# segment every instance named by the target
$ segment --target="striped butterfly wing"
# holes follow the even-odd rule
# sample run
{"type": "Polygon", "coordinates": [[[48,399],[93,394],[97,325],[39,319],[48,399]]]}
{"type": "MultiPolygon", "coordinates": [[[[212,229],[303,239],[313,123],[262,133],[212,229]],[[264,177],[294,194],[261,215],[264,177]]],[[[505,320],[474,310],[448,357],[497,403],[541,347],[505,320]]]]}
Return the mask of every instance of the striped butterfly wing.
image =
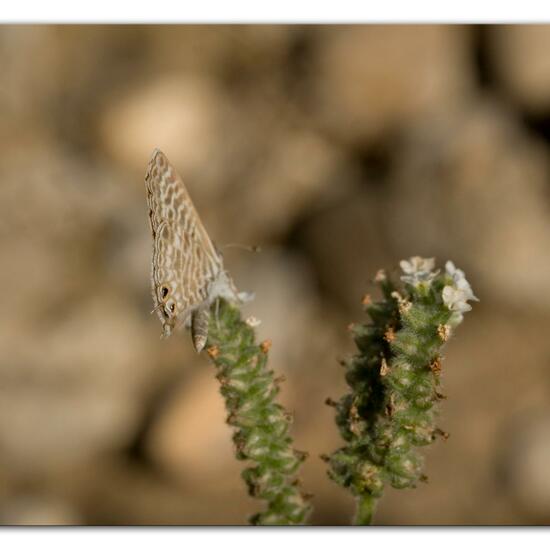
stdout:
{"type": "Polygon", "coordinates": [[[145,179],[150,223],[153,240],[153,250],[151,280],[153,301],[164,329],[164,335],[169,336],[175,325],[188,320],[190,313],[208,300],[212,283],[216,280],[223,268],[222,258],[215,248],[202,223],[181,178],[162,152],[156,148],[148,165],[145,179]]]}

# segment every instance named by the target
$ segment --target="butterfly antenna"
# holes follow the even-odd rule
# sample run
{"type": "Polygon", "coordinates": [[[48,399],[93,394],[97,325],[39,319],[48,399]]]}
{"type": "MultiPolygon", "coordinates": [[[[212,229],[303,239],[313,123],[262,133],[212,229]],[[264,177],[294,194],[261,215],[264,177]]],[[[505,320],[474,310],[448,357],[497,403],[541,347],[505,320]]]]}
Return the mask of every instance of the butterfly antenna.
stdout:
{"type": "Polygon", "coordinates": [[[152,315],[154,313],[158,310],[162,308],[163,304],[161,303],[160,303],[152,310],[151,310],[150,314],[152,315]]]}
{"type": "Polygon", "coordinates": [[[262,250],[260,246],[258,245],[245,245],[238,243],[230,243],[228,244],[222,245],[222,248],[238,248],[246,250],[250,252],[257,253],[261,252],[262,250]]]}

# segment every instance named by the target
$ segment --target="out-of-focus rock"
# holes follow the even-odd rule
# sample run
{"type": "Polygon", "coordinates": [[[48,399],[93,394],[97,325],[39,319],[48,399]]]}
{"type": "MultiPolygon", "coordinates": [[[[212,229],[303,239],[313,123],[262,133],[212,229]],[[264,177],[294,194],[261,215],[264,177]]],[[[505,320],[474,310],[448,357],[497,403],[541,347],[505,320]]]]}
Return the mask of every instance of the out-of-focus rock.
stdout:
{"type": "Polygon", "coordinates": [[[284,232],[301,211],[317,201],[339,192],[342,185],[334,183],[334,172],[343,159],[341,151],[318,133],[310,130],[300,120],[297,124],[292,108],[285,106],[279,91],[269,92],[259,100],[225,94],[219,82],[197,75],[164,78],[123,94],[106,109],[101,124],[104,145],[112,155],[136,172],[135,184],[141,186],[146,164],[154,147],[161,147],[182,177],[200,215],[214,238],[231,227],[231,240],[241,240],[243,236],[254,235],[256,239],[273,236],[284,232]],[[243,120],[243,108],[248,114],[243,120]]]}
{"type": "Polygon", "coordinates": [[[316,38],[318,43],[311,72],[311,93],[314,99],[315,113],[321,123],[345,142],[357,143],[370,142],[405,127],[411,122],[431,113],[444,111],[460,103],[472,93],[472,70],[470,60],[469,28],[461,26],[429,25],[366,25],[362,26],[338,26],[323,29],[316,38]]]}
{"type": "Polygon", "coordinates": [[[499,461],[505,480],[505,487],[512,495],[515,501],[529,517],[535,518],[537,523],[547,523],[550,519],[550,481],[548,477],[548,465],[550,461],[550,443],[548,435],[550,431],[550,412],[548,408],[538,409],[531,407],[503,426],[501,432],[503,439],[497,448],[500,452],[499,461]]]}
{"type": "Polygon", "coordinates": [[[542,143],[525,135],[506,111],[493,104],[477,104],[466,110],[438,118],[427,119],[410,134],[400,153],[388,205],[386,225],[390,245],[402,258],[413,255],[436,256],[441,263],[450,258],[465,269],[478,297],[490,295],[503,302],[513,305],[550,308],[550,260],[547,252],[550,247],[550,209],[547,199],[547,183],[550,177],[548,157],[542,143]]]}
{"type": "Polygon", "coordinates": [[[225,422],[226,416],[223,399],[219,392],[219,386],[213,366],[208,364],[197,364],[197,372],[179,385],[178,389],[173,392],[163,407],[147,441],[147,451],[156,463],[173,476],[191,484],[209,484],[223,477],[239,479],[240,465],[234,458],[234,451],[231,438],[232,430],[225,422]]]}
{"type": "Polygon", "coordinates": [[[22,495],[6,500],[0,507],[0,524],[5,525],[20,526],[47,525],[52,526],[77,525],[82,523],[82,519],[77,511],[69,503],[62,500],[51,495],[30,495],[22,495]]]}
{"type": "MultiPolygon", "coordinates": [[[[111,279],[104,257],[109,233],[107,229],[123,201],[115,186],[105,181],[101,171],[64,154],[61,149],[37,143],[21,149],[16,141],[8,149],[9,153],[0,163],[0,261],[4,267],[0,273],[0,283],[6,290],[0,315],[0,379],[0,436],[3,464],[13,472],[32,472],[36,475],[104,452],[121,448],[132,438],[141,416],[150,381],[157,375],[154,351],[159,349],[157,331],[147,338],[145,303],[143,315],[134,307],[124,286],[111,279]]],[[[148,272],[144,269],[142,289],[148,289],[148,272]]]]}
{"type": "MultiPolygon", "coordinates": [[[[107,178],[105,172],[84,162],[79,162],[61,149],[39,141],[22,147],[17,141],[6,148],[6,155],[0,162],[0,174],[3,184],[0,188],[0,259],[5,268],[0,271],[0,285],[18,290],[4,294],[4,312],[0,317],[0,325],[5,321],[12,325],[20,318],[28,319],[55,310],[96,291],[108,271],[109,253],[117,235],[112,234],[113,221],[126,218],[136,204],[125,197],[120,188],[107,178]],[[126,202],[126,208],[120,209],[120,201],[126,202]]],[[[140,201],[139,212],[145,220],[138,226],[146,234],[146,210],[140,201]]],[[[142,278],[148,279],[147,259],[143,258],[142,278]]]]}
{"type": "Polygon", "coordinates": [[[504,25],[491,28],[489,32],[491,60],[494,64],[494,69],[505,90],[526,109],[532,113],[546,113],[550,107],[550,58],[548,54],[550,47],[550,25],[504,25]]]}
{"type": "Polygon", "coordinates": [[[2,81],[0,85],[0,116],[2,120],[0,127],[0,143],[4,143],[27,133],[42,133],[48,121],[47,106],[57,91],[58,82],[51,69],[55,62],[55,39],[52,27],[45,25],[39,26],[3,25],[0,31],[0,60],[2,67],[2,81]],[[34,60],[22,64],[21,59],[34,60]]]}
{"type": "Polygon", "coordinates": [[[209,73],[239,78],[243,72],[245,76],[260,72],[281,71],[287,54],[291,37],[297,32],[293,26],[269,25],[163,25],[161,33],[156,26],[147,27],[145,31],[156,47],[150,49],[147,62],[157,70],[164,72],[181,71],[203,72],[206,66],[209,73]]]}
{"type": "Polygon", "coordinates": [[[27,333],[17,325],[10,325],[2,333],[0,344],[0,394],[0,444],[3,450],[1,461],[12,470],[35,475],[95,456],[102,452],[118,450],[130,441],[136,431],[153,366],[141,324],[127,310],[127,305],[113,298],[95,299],[58,313],[59,318],[53,317],[33,336],[33,345],[29,347],[27,333]]]}
{"type": "Polygon", "coordinates": [[[270,364],[276,371],[287,372],[299,367],[299,359],[309,346],[308,338],[296,337],[304,334],[304,327],[308,327],[315,315],[318,296],[312,275],[311,266],[299,256],[291,254],[282,249],[268,247],[258,254],[250,255],[245,264],[241,263],[235,271],[235,280],[239,283],[239,288],[256,294],[254,300],[244,305],[242,309],[244,316],[252,315],[262,321],[256,330],[259,340],[270,338],[274,344],[270,350],[270,364]]]}
{"type": "Polygon", "coordinates": [[[258,509],[258,502],[248,496],[245,485],[238,474],[223,476],[224,471],[221,467],[216,477],[210,482],[193,483],[192,472],[188,472],[189,478],[185,481],[168,476],[147,464],[137,463],[122,456],[112,456],[78,465],[59,474],[52,482],[57,491],[62,487],[62,496],[69,501],[80,511],[86,525],[235,525],[246,524],[247,517],[258,509]]]}
{"type": "Polygon", "coordinates": [[[267,140],[261,150],[264,154],[249,170],[244,181],[235,181],[226,199],[220,206],[223,223],[231,230],[232,238],[238,240],[251,235],[257,240],[274,238],[285,233],[298,217],[339,196],[347,188],[346,181],[338,181],[338,171],[343,161],[341,151],[330,143],[320,135],[304,129],[282,128],[267,140]]]}
{"type": "MultiPolygon", "coordinates": [[[[217,83],[204,75],[174,75],[155,79],[121,94],[106,109],[102,116],[100,130],[104,147],[117,159],[143,173],[154,147],[162,149],[184,177],[192,176],[201,168],[207,170],[208,164],[217,162],[217,151],[222,141],[226,139],[224,117],[227,105],[217,83]]],[[[201,184],[206,185],[208,179],[203,170],[201,184]]]]}
{"type": "Polygon", "coordinates": [[[302,226],[298,237],[302,247],[311,258],[321,285],[325,292],[339,303],[346,305],[349,311],[359,311],[360,300],[363,295],[373,289],[372,280],[378,269],[382,267],[391,267],[395,262],[388,247],[385,228],[387,212],[382,194],[372,193],[358,185],[349,187],[346,194],[311,216],[302,226]]]}

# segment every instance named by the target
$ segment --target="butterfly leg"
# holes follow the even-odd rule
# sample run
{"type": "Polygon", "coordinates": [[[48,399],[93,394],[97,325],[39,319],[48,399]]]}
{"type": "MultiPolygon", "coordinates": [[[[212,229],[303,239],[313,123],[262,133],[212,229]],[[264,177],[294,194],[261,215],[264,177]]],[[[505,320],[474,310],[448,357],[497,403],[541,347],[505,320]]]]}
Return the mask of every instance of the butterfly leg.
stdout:
{"type": "Polygon", "coordinates": [[[216,299],[215,312],[215,316],[216,326],[219,332],[219,314],[220,298],[218,298],[216,299]]]}
{"type": "Polygon", "coordinates": [[[210,315],[209,307],[206,305],[202,305],[193,311],[191,319],[191,331],[193,344],[196,351],[200,353],[204,348],[206,344],[208,335],[208,330],[210,315]]]}

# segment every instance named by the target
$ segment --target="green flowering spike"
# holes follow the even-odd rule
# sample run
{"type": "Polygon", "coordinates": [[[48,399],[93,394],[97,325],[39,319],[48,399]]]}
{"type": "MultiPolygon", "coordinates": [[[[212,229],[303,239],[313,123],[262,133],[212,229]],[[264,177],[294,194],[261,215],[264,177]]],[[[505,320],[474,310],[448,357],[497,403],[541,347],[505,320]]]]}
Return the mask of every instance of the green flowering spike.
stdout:
{"type": "Polygon", "coordinates": [[[423,458],[417,448],[431,443],[440,436],[445,439],[449,436],[436,426],[437,404],[443,397],[439,391],[441,367],[441,349],[463,318],[463,314],[471,309],[468,301],[477,300],[463,273],[448,261],[444,273],[434,269],[434,260],[415,257],[400,263],[403,273],[398,284],[391,281],[383,271],[378,272],[375,280],[382,292],[382,300],[373,303],[368,294],[362,300],[371,321],[365,324],[354,324],[349,327],[359,352],[351,359],[342,363],[346,368],[346,379],[351,391],[337,402],[327,401],[336,408],[336,422],[346,445],[324,459],[329,463],[328,475],[337,483],[350,490],[357,500],[355,524],[366,525],[371,523],[377,502],[386,484],[398,489],[415,487],[418,482],[427,480],[423,473],[423,458]]]}
{"type": "Polygon", "coordinates": [[[266,367],[270,342],[264,341],[258,345],[255,340],[254,319],[242,320],[239,310],[221,299],[218,304],[213,305],[208,334],[207,351],[217,369],[217,375],[228,413],[227,421],[234,429],[233,439],[236,449],[236,457],[240,460],[247,460],[252,464],[242,472],[242,476],[246,483],[251,496],[266,501],[267,509],[251,517],[250,522],[255,525],[296,525],[305,523],[311,508],[300,490],[296,475],[299,467],[306,457],[305,453],[293,450],[290,434],[291,415],[275,401],[282,379],[275,377],[273,372],[266,367]]]}

